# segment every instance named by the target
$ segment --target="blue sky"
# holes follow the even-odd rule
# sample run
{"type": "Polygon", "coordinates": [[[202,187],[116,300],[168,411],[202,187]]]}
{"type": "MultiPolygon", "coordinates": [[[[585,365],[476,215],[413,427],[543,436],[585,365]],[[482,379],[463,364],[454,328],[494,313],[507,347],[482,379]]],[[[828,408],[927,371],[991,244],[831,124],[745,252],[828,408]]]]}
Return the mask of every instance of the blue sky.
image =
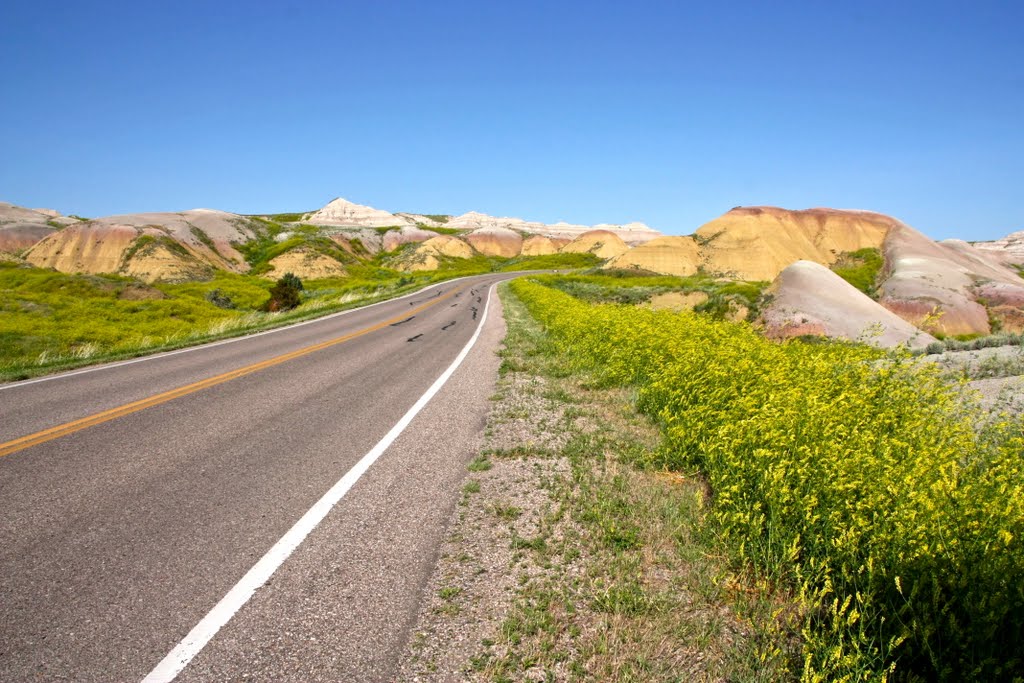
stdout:
{"type": "Polygon", "coordinates": [[[1024,227],[1024,2],[764,2],[234,2],[99,2],[11,0],[0,11],[0,200],[87,215],[209,207],[244,213],[313,210],[337,196],[391,210],[457,214],[470,210],[537,220],[585,223],[643,221],[669,234],[686,234],[736,205],[860,208],[888,213],[937,238],[990,239],[1024,227]]]}

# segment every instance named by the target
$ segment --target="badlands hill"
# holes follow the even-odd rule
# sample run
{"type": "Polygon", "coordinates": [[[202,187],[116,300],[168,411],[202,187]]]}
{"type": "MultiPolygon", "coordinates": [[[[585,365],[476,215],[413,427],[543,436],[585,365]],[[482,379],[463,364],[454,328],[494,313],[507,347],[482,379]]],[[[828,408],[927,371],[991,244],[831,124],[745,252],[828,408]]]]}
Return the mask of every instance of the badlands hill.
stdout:
{"type": "Polygon", "coordinates": [[[558,254],[593,254],[606,268],[682,276],[698,275],[770,285],[760,320],[770,335],[781,336],[809,333],[857,338],[869,327],[882,330],[878,343],[927,342],[929,334],[973,336],[1024,328],[1024,283],[1014,266],[1024,263],[1024,232],[976,246],[955,240],[936,242],[894,218],[873,212],[829,209],[788,210],[776,207],[736,207],[685,236],[665,236],[641,224],[584,226],[561,223],[547,224],[470,212],[460,216],[391,212],[338,199],[311,213],[247,216],[209,209],[110,216],[87,220],[45,209],[28,209],[0,202],[0,256],[66,272],[123,274],[148,282],[206,279],[216,272],[253,273],[273,279],[288,271],[307,279],[344,276],[355,266],[385,267],[407,272],[440,269],[464,259],[485,258],[513,259],[558,254]],[[828,270],[840,271],[866,254],[879,264],[856,289],[828,270]],[[920,334],[896,323],[898,318],[920,334]]]}
{"type": "Polygon", "coordinates": [[[793,211],[772,207],[738,207],[699,228],[692,236],[657,240],[637,248],[615,260],[609,267],[640,268],[668,274],[689,275],[704,271],[740,280],[757,281],[773,279],[794,262],[804,259],[828,265],[835,263],[841,254],[865,248],[879,248],[888,232],[898,221],[883,215],[869,212],[820,209],[793,211]],[[666,264],[671,264],[672,272],[664,270],[666,264]]]}
{"type": "Polygon", "coordinates": [[[391,268],[410,271],[438,268],[455,260],[482,256],[508,259],[561,253],[593,253],[600,259],[628,250],[627,242],[637,244],[660,235],[643,224],[603,225],[601,230],[563,224],[548,225],[516,219],[497,218],[473,212],[458,217],[389,212],[338,198],[313,213],[248,216],[207,209],[171,212],[116,215],[89,220],[61,216],[56,211],[27,209],[10,204],[0,204],[0,254],[40,267],[71,273],[111,273],[135,277],[146,282],[207,279],[217,270],[239,273],[255,272],[272,279],[288,271],[306,279],[345,276],[348,266],[376,259],[391,268]]]}
{"type": "Polygon", "coordinates": [[[762,311],[761,317],[766,335],[773,338],[782,338],[811,335],[862,341],[884,347],[906,344],[915,348],[925,347],[936,339],[884,307],[821,264],[801,259],[784,269],[768,290],[769,302],[762,311]]]}
{"type": "MultiPolygon", "coordinates": [[[[809,314],[814,313],[813,298],[820,298],[819,304],[832,310],[840,307],[832,297],[845,297],[849,292],[836,292],[828,283],[838,279],[825,277],[805,265],[783,277],[785,271],[800,260],[829,267],[862,250],[878,251],[884,265],[872,284],[878,305],[914,326],[932,333],[954,336],[990,335],[994,323],[1005,330],[1017,330],[1024,324],[1024,281],[1009,264],[1022,258],[1021,240],[1011,239],[974,246],[958,240],[936,242],[894,218],[873,212],[829,209],[789,210],[773,207],[739,207],[700,227],[693,235],[685,237],[663,237],[646,242],[607,262],[606,268],[631,269],[682,276],[704,273],[728,279],[752,281],[774,281],[771,291],[776,300],[791,298],[786,310],[791,312],[804,306],[809,314]],[[798,291],[813,286],[811,294],[798,291]]],[[[834,325],[823,326],[829,336],[843,336],[834,325]]],[[[780,313],[765,319],[777,331],[780,313]]],[[[877,310],[869,318],[878,323],[884,319],[877,310]]],[[[851,310],[864,306],[850,301],[851,310]]]]}
{"type": "Polygon", "coordinates": [[[552,238],[566,238],[571,240],[593,230],[602,230],[614,233],[627,244],[638,244],[657,237],[662,234],[640,222],[635,222],[622,225],[606,224],[587,226],[561,222],[548,224],[516,218],[501,218],[473,211],[458,216],[405,213],[392,213],[367,206],[356,204],[342,198],[336,198],[320,210],[303,215],[302,222],[314,225],[356,228],[373,228],[411,226],[439,227],[468,233],[476,231],[509,230],[521,235],[540,235],[552,238]]]}

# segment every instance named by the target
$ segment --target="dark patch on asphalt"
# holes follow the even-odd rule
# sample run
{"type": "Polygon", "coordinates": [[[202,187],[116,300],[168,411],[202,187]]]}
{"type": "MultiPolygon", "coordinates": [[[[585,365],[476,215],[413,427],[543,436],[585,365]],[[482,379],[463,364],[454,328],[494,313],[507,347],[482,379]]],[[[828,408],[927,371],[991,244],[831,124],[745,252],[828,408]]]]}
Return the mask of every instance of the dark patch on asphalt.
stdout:
{"type": "Polygon", "coordinates": [[[454,307],[458,305],[457,303],[454,303],[450,305],[450,307],[454,307]]]}
{"type": "Polygon", "coordinates": [[[472,314],[472,318],[475,320],[477,318],[478,310],[475,306],[471,308],[472,314]]]}
{"type": "Polygon", "coordinates": [[[482,297],[478,296],[477,297],[477,303],[482,303],[482,297]]]}
{"type": "Polygon", "coordinates": [[[393,323],[389,326],[397,326],[413,320],[416,316],[410,316],[404,320],[394,323],[393,323]]]}
{"type": "Polygon", "coordinates": [[[418,339],[424,335],[421,333],[407,339],[407,342],[412,342],[418,339]]]}
{"type": "Polygon", "coordinates": [[[440,329],[445,330],[446,330],[456,324],[456,321],[452,321],[447,324],[440,329]]]}

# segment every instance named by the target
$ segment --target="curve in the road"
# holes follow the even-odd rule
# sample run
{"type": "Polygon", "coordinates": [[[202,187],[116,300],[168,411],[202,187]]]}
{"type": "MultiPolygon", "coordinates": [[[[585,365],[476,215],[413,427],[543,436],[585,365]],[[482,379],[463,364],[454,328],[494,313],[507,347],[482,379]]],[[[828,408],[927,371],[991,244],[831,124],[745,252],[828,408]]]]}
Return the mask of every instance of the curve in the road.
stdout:
{"type": "Polygon", "coordinates": [[[417,307],[387,320],[338,337],[230,371],[142,399],[8,441],[0,444],[0,457],[86,429],[217,385],[345,342],[387,327],[397,325],[413,319],[415,315],[461,292],[466,286],[460,286],[444,294],[434,297],[417,307]]]}
{"type": "MultiPolygon", "coordinates": [[[[161,662],[143,679],[142,683],[168,683],[173,680],[252,596],[256,590],[266,583],[278,568],[319,524],[360,478],[406,428],[423,408],[446,383],[462,363],[479,338],[489,309],[493,284],[489,289],[483,312],[474,334],[451,364],[379,442],[365,455],[304,514],[288,531],[242,578],[161,662]]],[[[448,295],[436,298],[434,304],[453,294],[455,290],[448,295]]],[[[391,325],[392,321],[386,321],[379,326],[391,325]]]]}

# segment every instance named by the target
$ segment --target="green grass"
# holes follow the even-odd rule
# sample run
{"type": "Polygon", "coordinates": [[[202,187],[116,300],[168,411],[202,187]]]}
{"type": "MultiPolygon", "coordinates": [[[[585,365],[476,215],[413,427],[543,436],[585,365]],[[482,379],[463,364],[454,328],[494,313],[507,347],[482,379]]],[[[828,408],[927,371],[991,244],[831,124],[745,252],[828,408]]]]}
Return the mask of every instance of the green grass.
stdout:
{"type": "Polygon", "coordinates": [[[418,223],[417,226],[421,229],[443,235],[456,236],[461,235],[466,233],[467,231],[453,228],[431,226],[423,223],[418,223]]]}
{"type": "Polygon", "coordinates": [[[479,455],[472,460],[467,466],[467,470],[471,472],[481,472],[490,470],[494,465],[486,455],[479,455]]]}
{"type": "Polygon", "coordinates": [[[601,260],[593,254],[585,253],[560,253],[551,255],[523,256],[511,259],[499,269],[505,272],[512,272],[522,270],[555,270],[592,268],[600,264],[601,260]]]}
{"type": "Polygon", "coordinates": [[[881,251],[876,248],[865,248],[856,251],[844,253],[831,269],[842,278],[862,292],[873,298],[877,298],[876,286],[878,275],[884,265],[884,261],[881,251]]]}
{"type": "Polygon", "coordinates": [[[216,271],[211,279],[203,282],[145,285],[131,278],[113,275],[71,275],[10,262],[0,262],[0,313],[4,322],[0,330],[0,381],[10,381],[91,364],[157,352],[276,327],[389,298],[432,284],[466,274],[458,270],[404,274],[365,263],[352,264],[348,277],[306,281],[302,305],[286,313],[265,313],[258,310],[267,300],[270,281],[260,277],[216,271]],[[231,300],[233,309],[220,308],[206,298],[214,289],[231,300]]]}
{"type": "Polygon", "coordinates": [[[277,223],[292,223],[301,221],[305,215],[313,212],[292,212],[288,213],[266,214],[259,216],[260,218],[264,218],[277,223]]]}
{"type": "Polygon", "coordinates": [[[216,278],[209,283],[186,285],[164,285],[159,288],[143,288],[129,278],[113,276],[68,275],[51,271],[0,263],[0,309],[5,319],[0,338],[0,377],[9,378],[9,374],[33,366],[44,368],[61,359],[86,360],[129,349],[165,346],[215,322],[242,315],[218,307],[205,300],[205,292],[219,287],[239,302],[252,301],[255,297],[251,291],[245,291],[231,278],[216,278]],[[132,290],[157,298],[130,300],[121,297],[132,294],[132,290]],[[175,288],[185,289],[175,296],[175,288]]]}
{"type": "MultiPolygon", "coordinates": [[[[299,224],[286,227],[276,220],[293,216],[278,214],[267,217],[254,216],[247,219],[255,237],[247,243],[235,245],[252,268],[248,274],[240,275],[203,267],[204,281],[149,286],[130,278],[110,275],[71,275],[14,263],[0,263],[0,313],[4,314],[0,337],[0,381],[24,378],[69,368],[185,346],[285,324],[384,299],[444,280],[512,269],[567,267],[589,262],[577,258],[504,259],[479,255],[466,259],[444,259],[437,270],[406,274],[388,266],[399,264],[403,250],[414,249],[416,245],[404,245],[398,253],[360,257],[343,250],[317,226],[299,224]],[[287,313],[269,314],[259,311],[267,299],[270,282],[259,276],[270,271],[272,259],[299,247],[327,256],[346,266],[346,276],[307,282],[300,307],[287,313]],[[278,241],[285,230],[289,237],[278,241]]],[[[153,249],[164,248],[193,260],[190,252],[166,235],[141,235],[126,252],[125,261],[153,249]]],[[[212,241],[200,230],[192,233],[211,249],[212,241]]]]}
{"type": "Polygon", "coordinates": [[[762,293],[769,283],[761,281],[725,281],[703,273],[690,276],[670,276],[626,270],[596,270],[579,274],[538,276],[537,281],[590,303],[614,303],[635,305],[647,302],[656,295],[671,292],[689,293],[700,292],[707,294],[709,299],[693,308],[696,312],[705,314],[716,319],[724,319],[740,305],[748,310],[747,319],[755,318],[762,301],[762,293]]]}

